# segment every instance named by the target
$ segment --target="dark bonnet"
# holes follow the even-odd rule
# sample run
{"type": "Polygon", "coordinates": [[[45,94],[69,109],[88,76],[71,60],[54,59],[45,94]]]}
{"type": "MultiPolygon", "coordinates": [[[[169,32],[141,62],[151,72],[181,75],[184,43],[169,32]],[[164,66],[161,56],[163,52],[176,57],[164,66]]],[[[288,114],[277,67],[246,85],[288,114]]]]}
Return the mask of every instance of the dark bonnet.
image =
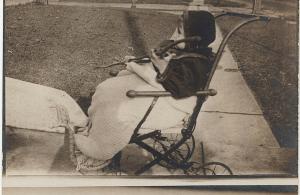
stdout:
{"type": "Polygon", "coordinates": [[[215,21],[214,16],[210,13],[206,11],[185,11],[183,14],[183,23],[185,35],[185,37],[198,36],[202,37],[202,41],[201,41],[197,43],[187,44],[187,49],[192,48],[196,49],[197,48],[202,47],[206,47],[215,40],[216,35],[215,31],[215,21]]]}

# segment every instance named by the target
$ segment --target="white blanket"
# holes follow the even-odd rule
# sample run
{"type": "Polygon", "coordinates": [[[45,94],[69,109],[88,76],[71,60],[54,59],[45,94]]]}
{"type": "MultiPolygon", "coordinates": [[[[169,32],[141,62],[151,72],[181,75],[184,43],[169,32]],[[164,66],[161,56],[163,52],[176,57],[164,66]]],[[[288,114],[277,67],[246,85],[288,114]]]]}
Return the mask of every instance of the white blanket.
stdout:
{"type": "MultiPolygon", "coordinates": [[[[88,112],[90,121],[92,125],[89,131],[89,135],[85,136],[80,134],[75,134],[75,141],[78,148],[81,151],[87,156],[101,160],[106,160],[111,158],[124,147],[128,144],[135,128],[142,118],[147,110],[153,99],[152,97],[135,98],[131,99],[126,96],[127,90],[164,90],[162,86],[154,80],[156,73],[151,64],[139,65],[132,62],[127,65],[127,71],[123,71],[118,77],[108,79],[97,86],[96,91],[93,97],[91,106],[88,112]]],[[[184,118],[192,112],[196,102],[196,97],[192,97],[181,100],[176,100],[171,97],[160,97],[151,113],[142,127],[146,129],[158,129],[162,130],[171,128],[177,126],[182,125],[184,118]]]]}
{"type": "Polygon", "coordinates": [[[62,105],[66,108],[70,118],[71,124],[78,126],[84,126],[87,122],[87,118],[84,113],[75,101],[65,92],[57,89],[27,82],[7,77],[5,77],[5,125],[8,126],[15,127],[23,129],[28,129],[45,131],[54,132],[64,133],[64,128],[60,127],[56,127],[59,125],[59,121],[57,117],[57,113],[56,106],[62,105]]]}

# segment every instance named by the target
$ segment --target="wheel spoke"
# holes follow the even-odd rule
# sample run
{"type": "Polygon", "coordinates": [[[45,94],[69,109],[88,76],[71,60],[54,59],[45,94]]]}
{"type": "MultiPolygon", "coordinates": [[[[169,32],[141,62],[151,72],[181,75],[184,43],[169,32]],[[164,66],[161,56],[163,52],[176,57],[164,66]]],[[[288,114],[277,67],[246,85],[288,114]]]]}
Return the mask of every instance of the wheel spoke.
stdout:
{"type": "Polygon", "coordinates": [[[226,170],[225,167],[222,173],[222,174],[225,173],[226,170]]]}
{"type": "MultiPolygon", "coordinates": [[[[191,136],[186,142],[181,145],[175,150],[170,154],[167,157],[179,163],[183,161],[187,161],[191,157],[194,150],[195,145],[193,136],[191,136]]],[[[182,139],[182,135],[181,134],[177,134],[171,133],[173,134],[168,134],[161,136],[167,138],[163,140],[159,138],[153,139],[154,141],[152,146],[158,151],[162,153],[164,153],[169,150],[182,139]]],[[[164,161],[160,161],[159,164],[164,167],[174,169],[172,168],[177,168],[172,165],[171,165],[164,161]]]]}

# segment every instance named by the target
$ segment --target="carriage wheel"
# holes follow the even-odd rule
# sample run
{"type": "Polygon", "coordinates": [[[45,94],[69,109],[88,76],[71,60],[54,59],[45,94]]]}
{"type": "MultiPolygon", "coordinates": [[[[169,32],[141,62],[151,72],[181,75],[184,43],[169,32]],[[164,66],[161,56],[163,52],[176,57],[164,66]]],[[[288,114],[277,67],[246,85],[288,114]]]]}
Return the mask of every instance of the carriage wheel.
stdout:
{"type": "Polygon", "coordinates": [[[218,162],[208,162],[203,165],[203,169],[204,175],[233,175],[233,173],[230,168],[226,165],[222,163],[218,162]]]}
{"type": "Polygon", "coordinates": [[[203,165],[199,163],[195,162],[193,162],[193,164],[186,172],[186,174],[191,175],[204,175],[209,176],[211,175],[216,176],[220,176],[233,175],[233,173],[230,168],[226,165],[222,163],[218,162],[210,162],[206,163],[203,165]]]}
{"type": "MultiPolygon", "coordinates": [[[[188,140],[177,149],[175,151],[168,155],[169,158],[176,161],[177,163],[184,162],[188,161],[191,157],[194,151],[195,147],[195,140],[193,136],[193,134],[188,140]]],[[[177,134],[172,133],[168,134],[165,134],[161,136],[165,138],[163,140],[161,139],[154,140],[153,147],[154,148],[159,152],[163,153],[167,151],[173,146],[180,140],[181,140],[182,136],[181,134],[177,134]]],[[[161,160],[158,164],[168,169],[174,169],[178,168],[178,167],[171,165],[163,160],[161,160]]]]}

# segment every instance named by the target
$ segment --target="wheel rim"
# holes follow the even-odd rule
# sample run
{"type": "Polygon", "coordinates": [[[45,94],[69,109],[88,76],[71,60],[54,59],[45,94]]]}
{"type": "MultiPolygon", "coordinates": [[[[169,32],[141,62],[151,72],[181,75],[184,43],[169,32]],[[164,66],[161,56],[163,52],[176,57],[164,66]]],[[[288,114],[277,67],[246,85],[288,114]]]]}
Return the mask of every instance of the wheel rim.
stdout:
{"type": "Polygon", "coordinates": [[[203,166],[204,171],[205,169],[205,175],[233,175],[233,173],[230,168],[226,165],[222,163],[218,162],[208,162],[210,163],[205,163],[203,166]]]}
{"type": "Polygon", "coordinates": [[[226,165],[222,163],[218,162],[211,162],[203,164],[198,162],[192,162],[191,161],[192,165],[186,172],[186,174],[191,175],[195,175],[216,176],[220,176],[233,175],[233,173],[230,168],[226,165]]]}

